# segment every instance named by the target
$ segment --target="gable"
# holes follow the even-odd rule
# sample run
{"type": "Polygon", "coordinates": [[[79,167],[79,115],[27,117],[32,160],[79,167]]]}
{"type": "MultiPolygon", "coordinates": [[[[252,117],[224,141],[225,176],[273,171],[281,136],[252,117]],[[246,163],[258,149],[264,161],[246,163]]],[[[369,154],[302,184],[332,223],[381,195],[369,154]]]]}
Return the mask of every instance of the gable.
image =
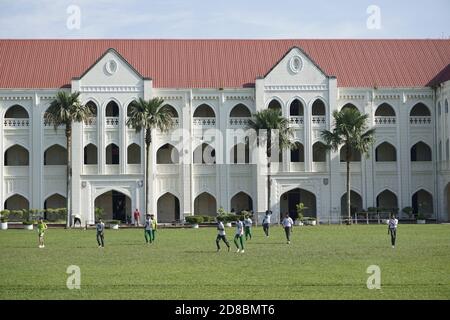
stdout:
{"type": "Polygon", "coordinates": [[[278,62],[265,76],[265,84],[268,85],[275,84],[280,85],[325,84],[328,77],[312,59],[304,52],[295,46],[287,52],[278,62]]]}
{"type": "Polygon", "coordinates": [[[82,86],[87,86],[92,85],[99,86],[115,86],[120,85],[137,86],[142,84],[143,78],[115,49],[108,49],[91,67],[87,69],[79,79],[82,86]]]}

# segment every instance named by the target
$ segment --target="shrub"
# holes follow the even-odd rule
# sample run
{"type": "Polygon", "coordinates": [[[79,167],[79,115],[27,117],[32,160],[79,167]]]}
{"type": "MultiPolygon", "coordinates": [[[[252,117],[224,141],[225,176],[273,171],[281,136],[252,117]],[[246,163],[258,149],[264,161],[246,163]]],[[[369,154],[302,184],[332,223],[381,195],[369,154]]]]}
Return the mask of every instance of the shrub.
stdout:
{"type": "Polygon", "coordinates": [[[32,221],[29,220],[21,222],[24,224],[22,225],[32,225],[36,223],[36,221],[32,221]]]}
{"type": "Polygon", "coordinates": [[[186,222],[187,222],[191,224],[199,224],[203,222],[205,217],[201,216],[196,215],[198,216],[193,215],[195,216],[188,216],[185,218],[186,222]]]}
{"type": "Polygon", "coordinates": [[[425,219],[425,215],[421,212],[420,211],[417,215],[417,219],[420,220],[424,220],[425,219]]]}
{"type": "Polygon", "coordinates": [[[121,221],[119,220],[110,220],[106,222],[110,225],[119,225],[121,221]]]}
{"type": "Polygon", "coordinates": [[[413,213],[413,208],[411,207],[405,207],[402,209],[402,213],[403,212],[409,216],[411,219],[411,217],[413,213]]]}
{"type": "Polygon", "coordinates": [[[10,214],[10,211],[8,210],[2,210],[1,212],[0,210],[1,218],[2,219],[0,219],[2,223],[8,222],[8,218],[10,214]]]}
{"type": "Polygon", "coordinates": [[[102,218],[103,218],[104,210],[105,209],[101,208],[96,207],[95,210],[95,220],[97,221],[102,218]]]}

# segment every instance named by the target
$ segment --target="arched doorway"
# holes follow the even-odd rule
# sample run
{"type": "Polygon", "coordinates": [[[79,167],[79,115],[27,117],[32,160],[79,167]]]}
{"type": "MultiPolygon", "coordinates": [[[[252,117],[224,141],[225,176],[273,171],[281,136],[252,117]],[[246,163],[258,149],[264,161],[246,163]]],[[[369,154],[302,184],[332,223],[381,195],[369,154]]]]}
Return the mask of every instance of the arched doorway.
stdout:
{"type": "Polygon", "coordinates": [[[158,222],[166,223],[175,221],[180,219],[180,203],[178,198],[171,193],[167,192],[158,199],[157,204],[157,216],[158,222]]]}
{"type": "Polygon", "coordinates": [[[103,215],[103,220],[119,220],[123,222],[128,221],[127,216],[131,218],[131,199],[126,195],[118,191],[114,190],[110,190],[98,196],[95,200],[95,208],[101,208],[104,210],[103,215]]]}
{"type": "MultiPolygon", "coordinates": [[[[351,214],[353,215],[357,212],[362,210],[363,206],[362,201],[362,197],[356,192],[352,190],[351,189],[350,196],[350,206],[351,214]]],[[[348,217],[347,204],[347,192],[346,192],[342,195],[341,200],[341,215],[344,217],[348,217]]]]}
{"type": "Polygon", "coordinates": [[[203,193],[197,196],[194,201],[194,215],[203,215],[216,216],[217,212],[217,210],[216,199],[210,194],[206,192],[203,192],[203,193]]]}
{"type": "Polygon", "coordinates": [[[302,214],[306,217],[316,217],[317,214],[316,209],[316,197],[313,193],[303,189],[299,188],[294,189],[289,191],[282,194],[280,198],[280,220],[284,217],[285,213],[289,213],[290,216],[294,221],[298,216],[296,207],[298,203],[303,203],[306,208],[302,214]]]}
{"type": "Polygon", "coordinates": [[[244,210],[247,211],[253,210],[253,203],[252,199],[247,193],[243,192],[239,192],[232,197],[230,203],[230,207],[232,211],[234,208],[234,212],[239,213],[244,210]]]}
{"type": "Polygon", "coordinates": [[[428,218],[432,217],[433,213],[433,197],[428,191],[421,189],[419,190],[413,194],[412,199],[412,205],[414,214],[422,214],[427,218],[428,218]]]}

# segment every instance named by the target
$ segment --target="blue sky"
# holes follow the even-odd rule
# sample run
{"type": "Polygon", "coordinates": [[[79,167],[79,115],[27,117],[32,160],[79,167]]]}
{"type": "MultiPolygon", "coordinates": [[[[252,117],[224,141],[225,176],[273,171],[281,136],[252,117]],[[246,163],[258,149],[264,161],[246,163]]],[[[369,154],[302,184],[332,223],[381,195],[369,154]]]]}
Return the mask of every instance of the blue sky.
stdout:
{"type": "Polygon", "coordinates": [[[243,38],[247,39],[276,38],[450,38],[450,0],[407,1],[403,0],[390,1],[380,0],[305,1],[293,0],[194,0],[190,1],[172,0],[94,0],[0,0],[0,38],[202,38],[243,38]],[[366,23],[370,16],[366,9],[373,4],[380,9],[380,29],[368,28],[366,23]],[[70,5],[76,5],[80,10],[80,28],[67,28],[67,20],[74,17],[66,11],[70,5]]]}

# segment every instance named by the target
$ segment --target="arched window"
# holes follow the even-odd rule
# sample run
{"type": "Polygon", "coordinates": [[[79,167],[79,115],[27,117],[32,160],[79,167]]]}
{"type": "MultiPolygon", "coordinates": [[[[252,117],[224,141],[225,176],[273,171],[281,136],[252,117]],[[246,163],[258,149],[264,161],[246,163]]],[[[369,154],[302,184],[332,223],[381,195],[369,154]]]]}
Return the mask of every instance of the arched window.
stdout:
{"type": "Polygon", "coordinates": [[[4,166],[28,166],[29,164],[29,154],[28,150],[21,146],[16,144],[10,147],[5,151],[4,156],[4,166]]]}
{"type": "Polygon", "coordinates": [[[196,164],[214,164],[216,163],[215,150],[213,147],[206,143],[204,143],[200,145],[194,150],[193,159],[193,163],[196,164]]]}
{"type": "Polygon", "coordinates": [[[320,99],[316,99],[313,104],[312,107],[312,115],[315,116],[325,116],[326,114],[326,110],[324,102],[320,99]]]}
{"type": "Polygon", "coordinates": [[[304,114],[304,107],[300,100],[296,99],[292,101],[290,105],[290,116],[303,116],[304,114]]]}
{"type": "Polygon", "coordinates": [[[106,149],[106,164],[109,165],[117,165],[119,164],[120,154],[120,150],[118,146],[116,144],[112,143],[113,144],[109,144],[106,149]]]}
{"type": "Polygon", "coordinates": [[[379,194],[376,199],[377,207],[379,208],[383,208],[391,211],[392,213],[397,207],[398,209],[398,204],[397,197],[394,193],[388,190],[384,190],[383,192],[379,193],[379,194]]]}
{"type": "Polygon", "coordinates": [[[375,151],[375,157],[377,162],[394,161],[396,161],[396,148],[388,142],[384,142],[377,146],[377,147],[375,151]]]}
{"type": "Polygon", "coordinates": [[[417,143],[411,147],[411,161],[432,161],[432,153],[431,149],[426,143],[422,142],[417,143]]]}
{"type": "Polygon", "coordinates": [[[97,152],[97,148],[94,144],[90,143],[84,147],[84,164],[87,165],[94,165],[98,163],[97,157],[98,158],[97,152]]]}
{"type": "Polygon", "coordinates": [[[282,108],[280,102],[278,100],[274,99],[269,103],[268,108],[271,109],[280,110],[280,112],[282,108]]]}
{"type": "Polygon", "coordinates": [[[348,103],[344,105],[341,110],[348,109],[359,110],[355,105],[351,103],[348,103]]]}
{"type": "Polygon", "coordinates": [[[177,110],[172,106],[168,104],[161,106],[162,109],[170,114],[171,114],[172,118],[178,118],[179,116],[177,110]]]}
{"type": "Polygon", "coordinates": [[[20,118],[19,119],[29,118],[29,115],[26,109],[23,107],[19,105],[12,105],[6,112],[4,118],[10,119],[14,118],[16,119],[20,118]]]}
{"type": "Polygon", "coordinates": [[[216,199],[210,194],[206,192],[204,192],[196,197],[194,201],[194,214],[197,215],[203,215],[216,216],[217,212],[217,210],[216,199]]]}
{"type": "Polygon", "coordinates": [[[251,117],[251,113],[249,109],[243,104],[236,104],[232,109],[230,113],[230,117],[251,117]]]}
{"type": "Polygon", "coordinates": [[[249,145],[248,141],[245,143],[239,143],[234,145],[230,152],[230,159],[231,163],[236,164],[248,164],[250,161],[250,156],[249,145]]]}
{"type": "Polygon", "coordinates": [[[413,212],[416,214],[420,213],[424,215],[426,217],[431,217],[433,214],[433,196],[428,192],[425,190],[421,189],[412,195],[412,202],[413,212]]]}
{"type": "Polygon", "coordinates": [[[313,144],[313,162],[326,162],[326,146],[321,142],[317,142],[313,144]]]}
{"type": "Polygon", "coordinates": [[[215,113],[213,109],[208,105],[207,104],[203,104],[199,106],[198,106],[195,110],[193,117],[198,117],[203,118],[201,117],[209,118],[213,118],[215,117],[215,113]]]}
{"type": "Polygon", "coordinates": [[[418,103],[411,109],[410,113],[410,116],[429,116],[431,115],[430,111],[428,107],[422,103],[418,103]]]}
{"type": "Polygon", "coordinates": [[[157,157],[157,164],[175,164],[179,163],[179,155],[178,151],[173,145],[169,144],[165,144],[158,149],[157,152],[156,159],[157,157]]]}
{"type": "Polygon", "coordinates": [[[387,103],[382,103],[382,104],[378,106],[375,112],[375,116],[382,116],[395,117],[395,112],[391,105],[390,105],[387,103]]]}
{"type": "MultiPolygon", "coordinates": [[[[355,150],[351,150],[350,153],[350,157],[349,161],[354,162],[360,162],[361,160],[361,154],[359,151],[355,150]]],[[[346,162],[347,160],[347,148],[348,147],[344,146],[340,149],[340,162],[346,162]]]]}
{"type": "Polygon", "coordinates": [[[55,144],[46,149],[44,153],[44,165],[67,165],[67,149],[57,144],[55,144]]]}
{"type": "Polygon", "coordinates": [[[141,162],[141,150],[140,146],[135,143],[133,143],[129,145],[127,149],[127,163],[130,164],[140,164],[141,162]]]}
{"type": "Polygon", "coordinates": [[[299,143],[301,142],[296,142],[295,144],[295,148],[291,149],[291,157],[290,161],[295,163],[298,162],[304,162],[304,149],[303,144],[299,143]]]}
{"type": "Polygon", "coordinates": [[[115,101],[111,101],[107,104],[106,109],[106,117],[119,117],[119,107],[115,101]]]}

